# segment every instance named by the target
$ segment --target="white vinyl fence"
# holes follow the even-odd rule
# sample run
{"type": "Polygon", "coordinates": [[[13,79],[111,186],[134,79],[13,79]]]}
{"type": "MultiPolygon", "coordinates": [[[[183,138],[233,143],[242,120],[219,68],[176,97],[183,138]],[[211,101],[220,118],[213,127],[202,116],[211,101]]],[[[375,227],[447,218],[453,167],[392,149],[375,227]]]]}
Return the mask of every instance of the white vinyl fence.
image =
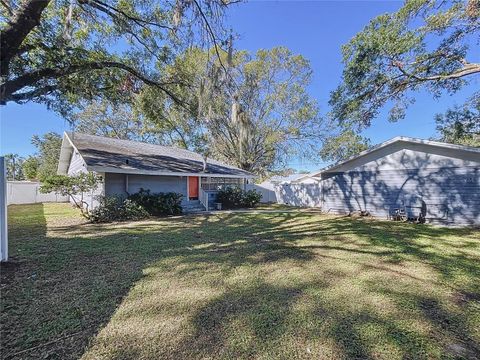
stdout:
{"type": "Polygon", "coordinates": [[[68,196],[64,196],[58,195],[54,193],[42,194],[39,190],[40,186],[40,182],[20,181],[7,181],[7,204],[28,204],[32,203],[53,202],[68,202],[68,196]]]}
{"type": "Polygon", "coordinates": [[[276,195],[272,183],[264,183],[260,184],[247,184],[246,188],[248,189],[246,190],[254,190],[262,194],[262,197],[260,201],[262,203],[276,203],[277,201],[276,195]]]}
{"type": "Polygon", "coordinates": [[[303,183],[295,184],[287,183],[285,184],[276,184],[274,187],[277,200],[278,204],[284,204],[301,207],[321,207],[322,203],[321,202],[322,197],[321,194],[321,188],[320,184],[316,183],[303,183]]]}
{"type": "Polygon", "coordinates": [[[280,184],[267,181],[260,184],[250,184],[246,186],[248,190],[253,189],[261,193],[262,195],[261,203],[276,203],[302,207],[321,207],[322,204],[321,187],[319,183],[297,183],[299,184],[285,183],[280,184]]]}

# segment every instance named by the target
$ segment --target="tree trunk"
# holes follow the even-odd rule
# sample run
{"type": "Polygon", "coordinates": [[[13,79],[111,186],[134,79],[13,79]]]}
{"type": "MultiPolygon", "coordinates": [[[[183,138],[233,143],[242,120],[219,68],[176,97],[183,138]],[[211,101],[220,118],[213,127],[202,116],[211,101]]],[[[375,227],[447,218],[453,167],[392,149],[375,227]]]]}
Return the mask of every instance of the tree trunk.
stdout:
{"type": "Polygon", "coordinates": [[[0,73],[2,77],[6,77],[9,72],[9,65],[12,58],[17,55],[20,46],[31,31],[40,24],[41,16],[44,10],[50,2],[50,0],[30,0],[24,2],[15,13],[13,17],[0,32],[0,46],[1,50],[0,57],[0,73]]]}

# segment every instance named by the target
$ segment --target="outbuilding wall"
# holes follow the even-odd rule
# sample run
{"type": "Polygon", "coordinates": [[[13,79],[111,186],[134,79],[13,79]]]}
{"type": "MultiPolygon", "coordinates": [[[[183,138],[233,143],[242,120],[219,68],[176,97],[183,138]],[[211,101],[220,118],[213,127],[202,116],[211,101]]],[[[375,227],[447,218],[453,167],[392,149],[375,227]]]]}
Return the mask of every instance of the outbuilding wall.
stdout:
{"type": "Polygon", "coordinates": [[[420,204],[426,207],[427,220],[434,222],[464,224],[480,224],[480,203],[479,168],[445,168],[432,171],[418,169],[412,170],[385,171],[380,173],[370,172],[351,172],[335,174],[323,181],[323,209],[328,212],[347,213],[358,210],[366,210],[375,216],[386,217],[397,208],[420,204]]]}
{"type": "MultiPolygon", "coordinates": [[[[397,144],[362,159],[356,159],[354,166],[347,171],[322,172],[322,207],[325,211],[337,213],[347,213],[359,210],[366,210],[375,216],[386,217],[395,209],[413,205],[422,206],[426,213],[427,221],[436,223],[466,225],[480,224],[480,155],[454,150],[437,149],[420,145],[397,144]]],[[[349,169],[345,164],[344,170],[349,169]]]]}

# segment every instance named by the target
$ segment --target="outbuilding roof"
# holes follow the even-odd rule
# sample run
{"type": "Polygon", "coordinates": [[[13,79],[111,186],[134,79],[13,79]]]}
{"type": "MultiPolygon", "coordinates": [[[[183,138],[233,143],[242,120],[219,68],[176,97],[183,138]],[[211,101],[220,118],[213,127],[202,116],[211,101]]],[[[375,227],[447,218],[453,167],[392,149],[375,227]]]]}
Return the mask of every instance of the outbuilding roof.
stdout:
{"type": "Polygon", "coordinates": [[[91,135],[75,132],[65,132],[60,157],[58,172],[62,174],[67,174],[71,157],[74,151],[78,152],[84,160],[88,171],[153,175],[199,175],[233,177],[254,177],[254,175],[244,170],[209,158],[206,159],[206,167],[204,171],[204,159],[200,154],[183,149],[135,141],[117,139],[91,135]]]}
{"type": "Polygon", "coordinates": [[[324,172],[335,172],[339,168],[349,164],[355,160],[374,152],[397,143],[405,143],[421,145],[427,145],[427,146],[451,150],[460,150],[469,153],[478,154],[480,161],[480,148],[476,147],[454,144],[436,141],[415,138],[402,136],[398,136],[376,145],[356,155],[334,164],[311,173],[309,176],[314,177],[318,176],[324,172]]]}

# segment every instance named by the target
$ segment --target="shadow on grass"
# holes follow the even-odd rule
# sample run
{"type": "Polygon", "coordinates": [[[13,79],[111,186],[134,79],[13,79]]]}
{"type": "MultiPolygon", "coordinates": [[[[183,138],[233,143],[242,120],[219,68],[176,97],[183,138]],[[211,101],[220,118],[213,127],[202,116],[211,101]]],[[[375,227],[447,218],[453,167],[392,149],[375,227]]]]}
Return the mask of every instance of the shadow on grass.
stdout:
{"type": "MultiPolygon", "coordinates": [[[[47,229],[43,207],[36,205],[28,210],[33,214],[25,224],[19,217],[12,222],[11,237],[12,254],[18,265],[4,282],[2,274],[2,358],[78,358],[91,345],[95,351],[95,335],[111,321],[112,316],[134,285],[146,279],[145,269],[150,268],[180,281],[217,269],[220,273],[212,273],[212,284],[230,276],[241,266],[269,271],[269,265],[286,264],[315,267],[322,259],[338,262],[344,261],[361,267],[362,271],[376,271],[393,275],[416,283],[429,281],[394,267],[415,262],[433,268],[440,278],[440,284],[434,285],[462,295],[463,307],[479,301],[480,293],[478,282],[480,278],[479,243],[471,239],[478,233],[472,229],[452,229],[327,217],[307,213],[241,214],[190,216],[129,224],[61,226],[47,229]],[[460,277],[463,281],[457,285],[454,281],[460,277]]],[[[156,355],[169,358],[196,358],[307,357],[309,353],[297,353],[297,348],[321,338],[331,346],[332,356],[351,358],[371,358],[375,352],[374,343],[379,341],[395,348],[405,358],[428,358],[434,343],[442,339],[441,331],[447,331],[450,340],[463,344],[452,354],[470,358],[480,349],[469,329],[456,325],[444,329],[444,323],[455,317],[451,309],[444,310],[435,298],[412,298],[419,293],[406,294],[376,285],[370,288],[370,292],[383,295],[393,300],[405,297],[438,334],[428,338],[370,310],[343,308],[327,302],[311,302],[308,311],[298,313],[295,307],[315,292],[314,300],[323,299],[340,281],[351,281],[337,269],[324,270],[315,281],[304,281],[286,286],[264,281],[261,276],[252,283],[226,285],[222,294],[198,306],[190,315],[193,333],[185,336],[174,349],[156,355]],[[296,336],[300,338],[287,355],[281,344],[296,336]],[[370,338],[362,332],[363,327],[373,327],[383,338],[370,338]]],[[[133,359],[142,356],[144,350],[128,343],[112,344],[116,349],[112,357],[133,359]]],[[[403,304],[396,304],[403,311],[410,311],[403,304]]],[[[446,344],[441,351],[451,354],[446,344]]],[[[137,316],[143,316],[140,307],[137,316]]]]}

